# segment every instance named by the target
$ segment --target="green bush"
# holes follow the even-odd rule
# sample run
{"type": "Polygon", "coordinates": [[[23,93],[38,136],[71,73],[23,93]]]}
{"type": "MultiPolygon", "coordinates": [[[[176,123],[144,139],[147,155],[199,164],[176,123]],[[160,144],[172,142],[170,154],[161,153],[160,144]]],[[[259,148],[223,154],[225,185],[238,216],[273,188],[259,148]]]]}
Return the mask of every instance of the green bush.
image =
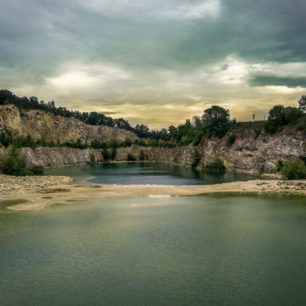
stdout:
{"type": "Polygon", "coordinates": [[[227,139],[227,146],[229,146],[229,147],[233,145],[235,143],[236,139],[236,134],[230,134],[227,139]]]}
{"type": "Polygon", "coordinates": [[[135,156],[131,153],[128,153],[127,157],[127,161],[136,161],[137,160],[135,156]]]}
{"type": "Polygon", "coordinates": [[[301,155],[300,158],[304,163],[306,167],[306,155],[301,155]]]}
{"type": "Polygon", "coordinates": [[[223,162],[220,158],[216,158],[214,161],[207,165],[206,165],[205,169],[208,171],[213,172],[218,172],[222,173],[226,171],[226,168],[223,162]]]}
{"type": "Polygon", "coordinates": [[[284,179],[292,180],[297,179],[306,179],[306,168],[305,163],[301,160],[295,160],[297,161],[292,161],[285,163],[281,169],[281,172],[284,179]]]}
{"type": "Polygon", "coordinates": [[[43,167],[34,167],[27,169],[30,170],[32,176],[33,175],[42,175],[44,174],[44,170],[43,167]]]}
{"type": "Polygon", "coordinates": [[[106,148],[105,147],[102,151],[103,158],[105,162],[109,161],[111,157],[109,150],[106,148]]]}
{"type": "Polygon", "coordinates": [[[3,174],[12,175],[29,175],[31,174],[30,170],[26,169],[26,159],[25,157],[18,148],[11,146],[10,148],[9,146],[7,153],[2,155],[0,161],[0,170],[3,174]]]}
{"type": "Polygon", "coordinates": [[[112,147],[110,156],[111,160],[115,160],[117,155],[117,148],[116,147],[112,147]]]}
{"type": "Polygon", "coordinates": [[[146,158],[145,154],[143,150],[140,150],[138,158],[140,161],[144,161],[146,158]]]}
{"type": "Polygon", "coordinates": [[[275,105],[269,112],[269,116],[267,121],[265,124],[265,129],[267,133],[273,134],[279,131],[284,126],[290,124],[294,124],[298,122],[303,115],[302,111],[298,108],[294,107],[287,106],[289,107],[285,107],[282,105],[275,105]]]}

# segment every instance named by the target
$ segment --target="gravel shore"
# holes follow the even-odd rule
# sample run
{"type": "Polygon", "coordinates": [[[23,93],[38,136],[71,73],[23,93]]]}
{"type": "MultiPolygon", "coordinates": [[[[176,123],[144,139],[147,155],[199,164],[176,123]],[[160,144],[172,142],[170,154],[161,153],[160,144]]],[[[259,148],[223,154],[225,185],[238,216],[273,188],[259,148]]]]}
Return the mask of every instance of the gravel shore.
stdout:
{"type": "Polygon", "coordinates": [[[306,197],[306,180],[287,181],[277,180],[256,180],[209,185],[91,185],[83,186],[73,184],[72,178],[61,176],[43,176],[21,177],[15,177],[0,175],[0,201],[20,199],[26,200],[27,204],[20,204],[8,207],[8,209],[21,211],[41,209],[57,204],[71,204],[77,202],[114,197],[147,196],[181,196],[202,195],[226,193],[235,193],[246,194],[250,193],[263,194],[272,194],[270,193],[301,195],[306,197]]]}
{"type": "Polygon", "coordinates": [[[4,175],[0,174],[0,197],[13,193],[30,192],[38,192],[50,187],[60,185],[72,183],[73,179],[69,177],[63,176],[12,176],[4,175]]]}

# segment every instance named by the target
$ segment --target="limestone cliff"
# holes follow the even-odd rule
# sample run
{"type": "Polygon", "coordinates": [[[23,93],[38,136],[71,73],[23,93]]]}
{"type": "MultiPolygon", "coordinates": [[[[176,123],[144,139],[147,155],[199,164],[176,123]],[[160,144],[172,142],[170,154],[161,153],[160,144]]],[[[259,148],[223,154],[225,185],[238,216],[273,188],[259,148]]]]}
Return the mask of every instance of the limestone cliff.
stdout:
{"type": "MultiPolygon", "coordinates": [[[[236,131],[236,138],[234,144],[228,145],[227,136],[221,139],[203,139],[201,143],[195,147],[191,145],[182,147],[170,148],[134,147],[117,149],[116,161],[126,161],[129,153],[138,158],[142,149],[147,161],[175,164],[189,167],[194,163],[196,155],[198,160],[197,167],[202,169],[218,157],[223,160],[226,167],[230,170],[252,173],[257,173],[261,171],[272,172],[277,170],[280,162],[296,159],[302,156],[306,156],[306,134],[301,132],[292,131],[288,128],[274,135],[264,133],[258,134],[252,129],[243,128],[236,131]]],[[[96,126],[88,125],[74,118],[66,118],[38,110],[22,111],[11,105],[0,106],[0,128],[4,126],[18,135],[25,136],[29,135],[35,140],[44,139],[60,144],[80,139],[84,143],[89,143],[95,139],[105,142],[115,139],[119,141],[127,138],[133,140],[137,138],[135,134],[125,130],[104,126],[96,126]]],[[[24,151],[27,157],[27,163],[29,167],[35,166],[52,167],[86,163],[91,161],[104,162],[102,151],[91,149],[76,149],[60,147],[40,147],[35,149],[25,148],[24,151]]]]}
{"type": "Polygon", "coordinates": [[[137,147],[126,149],[118,149],[117,156],[117,160],[126,160],[127,152],[132,153],[136,158],[139,154],[140,150],[143,150],[148,160],[186,166],[191,166],[195,159],[195,155],[199,156],[198,168],[202,169],[218,157],[223,161],[226,167],[230,170],[250,173],[269,172],[275,172],[278,168],[280,160],[283,162],[296,159],[302,156],[306,156],[306,135],[302,133],[286,131],[273,135],[263,133],[257,136],[254,130],[250,129],[238,131],[234,144],[228,145],[226,136],[222,139],[204,139],[200,145],[195,147],[191,146],[172,148],[141,148],[137,147]]]}
{"type": "MultiPolygon", "coordinates": [[[[201,169],[213,161],[216,157],[220,157],[229,170],[251,173],[258,173],[262,171],[269,172],[274,172],[278,169],[279,161],[285,161],[297,159],[301,156],[306,156],[306,136],[301,133],[286,131],[273,135],[262,134],[257,137],[253,130],[244,130],[237,134],[236,142],[229,147],[226,137],[223,139],[204,139],[200,145],[195,147],[190,145],[182,147],[170,148],[143,147],[133,146],[129,148],[118,148],[115,161],[126,161],[129,153],[137,159],[142,149],[147,161],[174,164],[189,167],[193,164],[195,155],[199,156],[198,168],[201,169]]],[[[83,164],[93,159],[97,162],[103,162],[103,155],[101,150],[96,150],[88,149],[84,150],[67,148],[37,148],[35,149],[26,149],[28,164],[30,166],[42,166],[46,167],[76,164],[83,164]]]]}
{"type": "Polygon", "coordinates": [[[281,160],[283,162],[293,160],[306,155],[306,135],[295,131],[285,130],[277,134],[273,135],[262,133],[257,137],[255,131],[250,129],[242,130],[237,134],[235,143],[229,147],[226,137],[220,140],[207,139],[203,141],[199,148],[201,159],[199,166],[203,167],[212,161],[215,157],[219,157],[223,160],[226,167],[237,171],[253,173],[257,173],[261,171],[268,172],[273,172],[277,170],[281,160]]]}
{"type": "Polygon", "coordinates": [[[54,114],[38,110],[32,110],[26,111],[18,109],[15,105],[2,105],[0,108],[0,127],[5,127],[17,135],[22,136],[26,136],[30,135],[33,140],[39,140],[43,138],[48,141],[60,144],[78,140],[80,139],[82,143],[90,143],[94,138],[103,142],[107,142],[113,139],[120,141],[127,139],[133,140],[137,138],[135,134],[126,130],[105,126],[95,126],[86,124],[75,118],[68,118],[54,115],[54,114]]]}
{"type": "Polygon", "coordinates": [[[23,148],[23,153],[25,154],[28,167],[58,167],[72,165],[80,165],[85,164],[91,162],[103,162],[103,155],[101,150],[93,149],[78,149],[72,148],[54,147],[50,148],[44,147],[39,147],[34,149],[28,148],[23,148]]]}

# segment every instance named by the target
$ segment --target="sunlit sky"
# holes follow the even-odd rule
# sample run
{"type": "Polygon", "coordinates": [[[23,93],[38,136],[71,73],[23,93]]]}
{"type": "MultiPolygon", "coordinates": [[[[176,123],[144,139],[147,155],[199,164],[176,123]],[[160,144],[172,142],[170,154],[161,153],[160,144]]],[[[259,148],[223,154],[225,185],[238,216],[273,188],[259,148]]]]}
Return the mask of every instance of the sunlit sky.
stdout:
{"type": "Polygon", "coordinates": [[[0,0],[0,88],[7,88],[19,95],[36,96],[44,100],[55,100],[58,105],[81,111],[101,111],[115,117],[123,117],[133,123],[145,123],[154,128],[175,125],[195,115],[201,115],[206,107],[217,104],[230,109],[232,116],[240,120],[250,120],[254,112],[260,120],[274,104],[295,105],[302,94],[306,94],[306,0],[188,0],[9,0],[0,0]]]}

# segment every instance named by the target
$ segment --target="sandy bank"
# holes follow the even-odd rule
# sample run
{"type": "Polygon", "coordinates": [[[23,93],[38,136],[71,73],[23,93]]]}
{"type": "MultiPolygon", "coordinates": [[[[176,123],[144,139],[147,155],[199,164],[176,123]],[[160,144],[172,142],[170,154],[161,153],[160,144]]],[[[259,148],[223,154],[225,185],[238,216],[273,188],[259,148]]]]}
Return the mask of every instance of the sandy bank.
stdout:
{"type": "Polygon", "coordinates": [[[5,200],[22,199],[29,201],[24,204],[20,204],[8,207],[9,209],[19,211],[34,210],[43,209],[50,206],[58,204],[72,204],[78,202],[111,197],[150,196],[163,196],[167,195],[176,196],[180,196],[203,195],[213,193],[281,193],[302,195],[306,196],[306,180],[292,181],[270,180],[255,180],[240,182],[234,182],[211,185],[98,185],[82,186],[73,184],[72,179],[65,177],[45,176],[20,178],[5,176],[0,176],[0,190],[5,190],[5,193],[1,193],[0,198],[0,202],[5,200]]]}

